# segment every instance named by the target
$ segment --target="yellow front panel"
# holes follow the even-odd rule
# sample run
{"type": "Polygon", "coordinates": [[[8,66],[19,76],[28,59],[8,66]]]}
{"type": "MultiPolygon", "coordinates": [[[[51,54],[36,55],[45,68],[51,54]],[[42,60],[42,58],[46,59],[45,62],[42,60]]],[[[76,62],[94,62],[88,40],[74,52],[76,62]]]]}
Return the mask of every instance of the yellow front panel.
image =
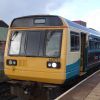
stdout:
{"type": "MultiPolygon", "coordinates": [[[[35,57],[19,57],[7,56],[7,51],[6,52],[5,50],[5,55],[5,74],[9,76],[9,78],[14,79],[32,81],[40,82],[51,83],[56,84],[60,84],[64,83],[64,82],[66,78],[66,51],[67,53],[66,49],[67,50],[66,46],[67,48],[66,42],[67,44],[67,31],[65,27],[63,33],[62,38],[62,42],[61,53],[61,57],[58,59],[51,58],[35,57]],[[59,60],[60,64],[61,62],[61,67],[60,69],[48,68],[47,67],[47,62],[51,60],[51,59],[54,60],[59,60]],[[6,60],[8,59],[12,59],[17,60],[17,66],[10,66],[6,65],[6,60]]],[[[6,50],[9,49],[8,48],[8,44],[9,43],[7,43],[6,48],[6,50]]],[[[8,41],[9,39],[8,37],[7,41],[8,42],[8,41]]],[[[9,34],[10,36],[10,33],[9,34]]]]}

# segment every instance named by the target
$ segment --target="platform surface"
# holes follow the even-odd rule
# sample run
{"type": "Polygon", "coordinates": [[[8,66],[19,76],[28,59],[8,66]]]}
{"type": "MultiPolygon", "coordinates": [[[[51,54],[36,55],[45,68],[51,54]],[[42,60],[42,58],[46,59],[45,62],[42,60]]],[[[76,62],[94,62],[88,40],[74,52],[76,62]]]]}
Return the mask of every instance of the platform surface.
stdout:
{"type": "Polygon", "coordinates": [[[62,95],[56,99],[54,100],[100,100],[100,69],[99,71],[85,81],[80,84],[69,92],[65,92],[64,95],[62,95]]]}

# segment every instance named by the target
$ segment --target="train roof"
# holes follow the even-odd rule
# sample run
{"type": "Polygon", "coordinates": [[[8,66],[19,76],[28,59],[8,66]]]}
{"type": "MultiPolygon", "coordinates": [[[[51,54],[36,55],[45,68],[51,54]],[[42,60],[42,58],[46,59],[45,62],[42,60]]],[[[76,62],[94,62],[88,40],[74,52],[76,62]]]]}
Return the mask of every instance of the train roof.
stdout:
{"type": "MultiPolygon", "coordinates": [[[[96,31],[97,30],[87,28],[84,26],[78,24],[69,20],[59,16],[55,15],[32,15],[28,16],[25,16],[16,18],[12,21],[11,26],[12,27],[20,27],[20,25],[24,25],[22,26],[26,27],[29,25],[27,24],[26,26],[26,22],[25,22],[22,20],[19,19],[30,18],[35,18],[33,17],[42,18],[44,17],[45,18],[52,17],[56,17],[53,19],[49,18],[54,21],[49,21],[49,24],[46,25],[52,25],[50,26],[54,25],[54,23],[58,21],[59,21],[59,22],[55,24],[55,26],[60,25],[58,26],[63,25],[61,22],[63,19],[63,23],[64,22],[70,27],[72,27],[76,29],[81,30],[81,31],[91,35],[99,36],[100,38],[100,32],[96,31]],[[18,21],[22,21],[22,23],[20,22],[18,21]],[[59,20],[60,18],[61,20],[59,20]]],[[[32,20],[30,20],[31,26],[33,25],[34,26],[34,24],[32,22],[32,20]]]]}
{"type": "Polygon", "coordinates": [[[7,34],[8,30],[8,25],[2,20],[0,20],[0,41],[6,41],[7,34]]]}
{"type": "Polygon", "coordinates": [[[99,36],[100,38],[100,32],[97,31],[91,28],[88,28],[84,26],[78,24],[69,20],[64,18],[65,19],[65,23],[68,24],[69,27],[73,27],[73,28],[83,31],[81,32],[89,33],[91,35],[99,36]]]}
{"type": "Polygon", "coordinates": [[[2,20],[0,20],[0,27],[3,27],[8,28],[8,24],[7,24],[2,20]]]}
{"type": "Polygon", "coordinates": [[[6,41],[7,33],[8,32],[8,28],[0,27],[0,41],[6,41]]]}

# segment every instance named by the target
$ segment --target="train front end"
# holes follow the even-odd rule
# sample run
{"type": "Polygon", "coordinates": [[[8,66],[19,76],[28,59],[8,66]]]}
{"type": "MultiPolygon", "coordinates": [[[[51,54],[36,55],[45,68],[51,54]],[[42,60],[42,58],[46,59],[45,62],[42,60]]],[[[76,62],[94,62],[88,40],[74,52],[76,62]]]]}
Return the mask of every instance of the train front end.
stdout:
{"type": "Polygon", "coordinates": [[[38,82],[56,84],[63,84],[66,79],[66,63],[67,43],[67,28],[62,20],[62,19],[57,16],[48,16],[44,15],[46,16],[31,16],[18,18],[13,20],[11,26],[9,30],[8,35],[6,46],[5,55],[5,73],[10,79],[27,81],[38,82]]]}

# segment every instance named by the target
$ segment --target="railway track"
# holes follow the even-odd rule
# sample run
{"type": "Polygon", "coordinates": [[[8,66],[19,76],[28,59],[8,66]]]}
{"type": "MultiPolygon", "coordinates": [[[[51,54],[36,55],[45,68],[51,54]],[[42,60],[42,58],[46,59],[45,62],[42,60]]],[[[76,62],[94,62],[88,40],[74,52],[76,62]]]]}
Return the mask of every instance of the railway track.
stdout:
{"type": "Polygon", "coordinates": [[[0,82],[0,100],[14,100],[15,96],[12,96],[10,93],[10,84],[6,82],[2,82],[1,84],[0,82]]]}
{"type": "Polygon", "coordinates": [[[8,92],[10,90],[9,86],[11,85],[7,84],[9,83],[4,82],[0,83],[0,96],[6,92],[8,92]]]}

